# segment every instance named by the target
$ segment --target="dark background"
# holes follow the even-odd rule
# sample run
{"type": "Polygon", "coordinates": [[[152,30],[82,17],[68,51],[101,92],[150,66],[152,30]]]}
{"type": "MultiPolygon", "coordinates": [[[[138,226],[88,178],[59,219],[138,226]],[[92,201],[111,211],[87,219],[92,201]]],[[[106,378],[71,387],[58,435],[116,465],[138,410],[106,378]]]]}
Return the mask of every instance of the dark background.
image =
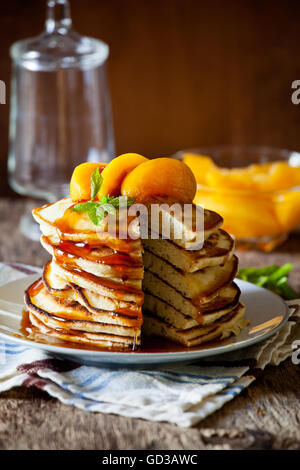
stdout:
{"type": "MultiPolygon", "coordinates": [[[[117,154],[133,151],[148,156],[167,156],[179,149],[201,145],[232,143],[263,144],[300,150],[300,107],[291,103],[291,82],[300,78],[300,0],[108,0],[70,0],[74,27],[80,33],[100,38],[110,45],[109,76],[113,110],[117,154]]],[[[0,105],[1,144],[0,149],[0,196],[12,194],[8,187],[6,174],[8,133],[10,62],[8,48],[14,41],[37,34],[43,29],[45,10],[45,0],[2,0],[0,8],[0,79],[7,83],[7,105],[0,105]]]]}

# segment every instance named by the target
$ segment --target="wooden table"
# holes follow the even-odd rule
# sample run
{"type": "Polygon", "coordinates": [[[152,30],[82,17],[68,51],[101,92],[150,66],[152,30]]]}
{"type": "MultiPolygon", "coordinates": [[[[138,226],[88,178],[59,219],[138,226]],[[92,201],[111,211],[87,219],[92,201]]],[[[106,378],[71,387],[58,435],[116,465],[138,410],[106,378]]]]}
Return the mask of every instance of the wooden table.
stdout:
{"type": "MultiPolygon", "coordinates": [[[[300,366],[293,365],[291,360],[287,360],[278,367],[268,367],[261,376],[246,390],[216,413],[201,422],[199,426],[189,429],[163,423],[153,423],[138,419],[129,419],[117,416],[88,413],[61,403],[40,390],[17,387],[0,395],[0,449],[177,449],[300,449],[300,366]]],[[[41,266],[48,257],[38,242],[32,242],[22,236],[18,229],[18,222],[22,213],[32,207],[32,201],[0,199],[0,261],[19,262],[41,266]]],[[[288,241],[272,254],[264,254],[255,252],[239,253],[241,266],[261,266],[273,263],[281,264],[290,261],[295,265],[291,278],[294,288],[300,290],[300,235],[293,234],[288,241]]]]}

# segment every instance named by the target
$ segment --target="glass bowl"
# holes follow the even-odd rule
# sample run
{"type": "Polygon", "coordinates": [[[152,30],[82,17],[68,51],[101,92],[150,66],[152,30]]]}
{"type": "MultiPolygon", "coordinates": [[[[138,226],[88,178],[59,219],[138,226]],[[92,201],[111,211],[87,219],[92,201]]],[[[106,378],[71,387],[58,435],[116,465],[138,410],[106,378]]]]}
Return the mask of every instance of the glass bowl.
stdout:
{"type": "MultiPolygon", "coordinates": [[[[300,169],[300,153],[284,149],[265,147],[224,145],[191,149],[178,152],[173,157],[185,160],[193,171],[197,180],[198,188],[194,202],[207,208],[216,211],[224,217],[224,229],[235,237],[238,248],[243,249],[250,249],[254,248],[264,251],[271,251],[286,239],[290,231],[297,227],[300,223],[300,187],[299,183],[300,169]],[[265,165],[265,168],[270,168],[269,164],[273,162],[285,162],[285,165],[273,165],[269,171],[267,178],[260,181],[258,185],[252,185],[253,174],[244,174],[240,180],[235,181],[225,169],[236,168],[238,175],[242,168],[255,164],[265,165]],[[200,158],[198,165],[196,155],[209,156],[218,167],[214,173],[218,178],[211,179],[209,184],[203,181],[206,168],[200,158]],[[190,154],[190,160],[184,159],[190,154]],[[296,174],[295,168],[299,169],[296,174]]],[[[256,173],[254,178],[261,178],[256,173]]],[[[252,168],[264,168],[262,166],[252,168]]]]}

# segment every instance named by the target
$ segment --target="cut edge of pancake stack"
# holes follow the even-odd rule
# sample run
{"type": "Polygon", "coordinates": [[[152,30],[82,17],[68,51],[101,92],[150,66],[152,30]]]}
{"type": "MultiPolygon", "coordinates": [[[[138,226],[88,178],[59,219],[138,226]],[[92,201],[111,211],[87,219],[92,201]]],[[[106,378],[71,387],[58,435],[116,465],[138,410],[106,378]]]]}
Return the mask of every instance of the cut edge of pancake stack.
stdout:
{"type": "Polygon", "coordinates": [[[141,334],[143,293],[141,289],[143,275],[142,252],[141,240],[119,240],[117,236],[109,235],[97,226],[97,231],[85,214],[70,213],[70,207],[75,204],[68,198],[32,211],[42,230],[41,243],[53,258],[44,265],[42,277],[28,288],[25,293],[25,303],[29,311],[29,319],[32,325],[31,332],[33,339],[43,335],[61,340],[93,347],[120,350],[134,350],[141,344],[141,334]]]}
{"type": "Polygon", "coordinates": [[[223,221],[220,215],[204,209],[203,246],[196,250],[187,249],[189,240],[188,233],[185,234],[185,243],[180,239],[165,239],[161,237],[157,240],[150,239],[143,240],[144,256],[144,272],[143,288],[145,295],[143,310],[144,321],[143,330],[145,334],[150,335],[162,336],[188,347],[196,346],[212,340],[226,338],[233,334],[237,335],[246,324],[244,317],[245,308],[240,299],[240,291],[234,280],[238,266],[238,260],[234,253],[234,241],[230,235],[220,228],[223,221]]]}

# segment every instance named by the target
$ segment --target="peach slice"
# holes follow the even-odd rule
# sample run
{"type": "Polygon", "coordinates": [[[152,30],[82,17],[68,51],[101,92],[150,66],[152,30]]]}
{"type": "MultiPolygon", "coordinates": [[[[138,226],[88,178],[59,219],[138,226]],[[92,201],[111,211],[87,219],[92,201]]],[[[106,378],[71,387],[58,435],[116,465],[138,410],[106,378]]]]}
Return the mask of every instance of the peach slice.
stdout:
{"type": "Polygon", "coordinates": [[[274,198],[276,212],[279,220],[285,232],[288,232],[300,223],[300,191],[283,191],[281,192],[277,192],[274,198]]]}
{"type": "Polygon", "coordinates": [[[119,156],[113,159],[105,168],[102,173],[103,181],[102,186],[99,193],[99,196],[106,195],[115,196],[119,196],[121,193],[121,186],[122,182],[128,173],[129,173],[139,165],[143,163],[148,161],[148,159],[139,154],[133,153],[128,153],[119,156]]]}
{"type": "MultiPolygon", "coordinates": [[[[228,169],[215,166],[207,166],[203,160],[201,173],[201,166],[192,168],[196,176],[197,182],[202,183],[215,188],[220,188],[220,187],[237,190],[258,190],[263,192],[276,190],[287,189],[300,183],[300,168],[292,167],[286,162],[274,162],[257,164],[253,164],[246,167],[228,169]]],[[[201,162],[203,157],[199,158],[201,162]]]]}
{"type": "Polygon", "coordinates": [[[106,163],[102,163],[98,162],[96,163],[90,162],[86,162],[77,166],[74,170],[71,178],[70,187],[70,196],[73,201],[90,200],[91,196],[91,189],[90,187],[91,183],[90,179],[93,172],[96,168],[99,168],[100,174],[105,167],[106,167],[106,163]]]}
{"type": "Polygon", "coordinates": [[[195,154],[189,153],[185,153],[183,157],[183,162],[191,169],[195,176],[196,180],[198,184],[206,184],[206,177],[209,172],[217,168],[213,161],[210,157],[202,155],[195,154]]]}
{"type": "Polygon", "coordinates": [[[141,164],[129,173],[123,181],[121,188],[122,195],[136,198],[140,202],[148,200],[155,196],[168,196],[185,203],[191,203],[196,193],[197,185],[194,175],[188,166],[181,161],[170,158],[157,158],[141,164]]]}
{"type": "Polygon", "coordinates": [[[233,192],[225,189],[219,189],[215,191],[199,189],[193,202],[196,204],[217,212],[224,218],[224,224],[222,228],[240,239],[245,238],[251,238],[276,235],[282,232],[282,228],[277,216],[274,204],[271,197],[267,195],[257,194],[253,195],[252,191],[233,192]]]}

